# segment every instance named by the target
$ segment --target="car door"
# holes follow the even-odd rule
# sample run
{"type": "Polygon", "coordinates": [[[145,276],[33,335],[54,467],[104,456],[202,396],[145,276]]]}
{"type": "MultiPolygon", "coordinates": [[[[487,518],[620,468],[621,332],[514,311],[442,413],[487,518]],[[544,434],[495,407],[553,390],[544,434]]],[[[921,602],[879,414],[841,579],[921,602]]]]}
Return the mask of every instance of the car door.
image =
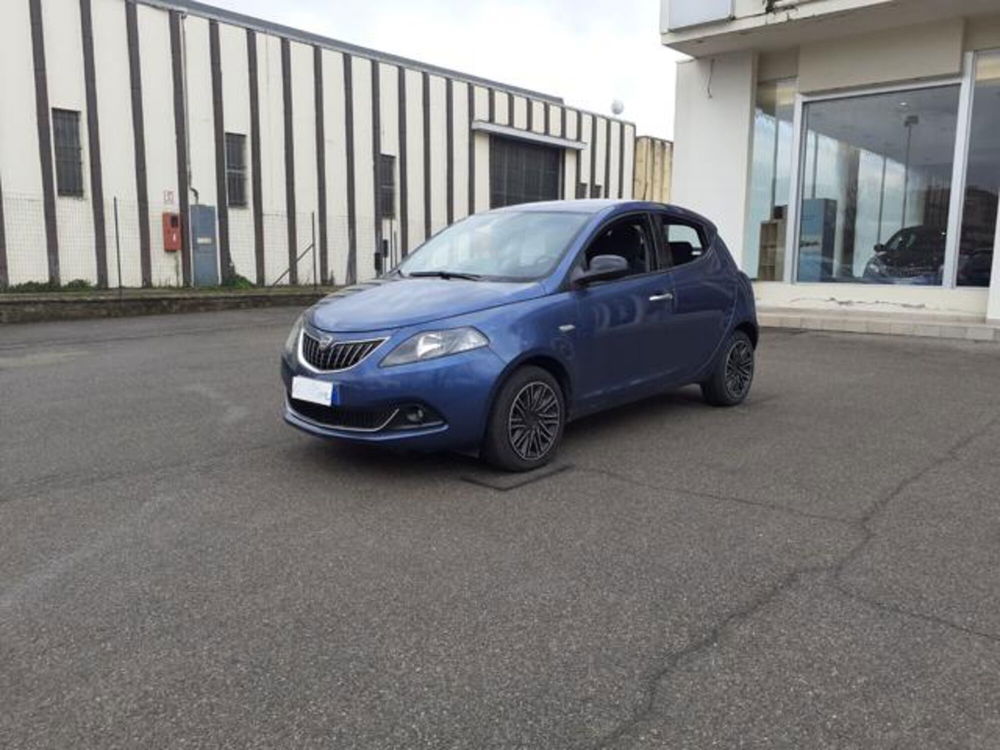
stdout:
{"type": "Polygon", "coordinates": [[[660,377],[659,356],[652,350],[651,341],[669,313],[671,294],[668,277],[658,271],[656,249],[650,217],[644,212],[615,218],[596,231],[577,262],[583,269],[595,255],[620,255],[628,261],[631,271],[626,277],[589,285],[574,291],[577,307],[577,356],[576,381],[580,405],[585,408],[627,398],[660,377]]]}
{"type": "Polygon", "coordinates": [[[736,278],[723,253],[717,252],[709,240],[708,229],[695,219],[669,212],[657,212],[654,217],[660,265],[669,268],[670,285],[673,296],[669,315],[665,317],[660,339],[665,344],[654,348],[660,357],[659,365],[671,385],[692,382],[703,374],[721,343],[736,301],[736,278]]]}

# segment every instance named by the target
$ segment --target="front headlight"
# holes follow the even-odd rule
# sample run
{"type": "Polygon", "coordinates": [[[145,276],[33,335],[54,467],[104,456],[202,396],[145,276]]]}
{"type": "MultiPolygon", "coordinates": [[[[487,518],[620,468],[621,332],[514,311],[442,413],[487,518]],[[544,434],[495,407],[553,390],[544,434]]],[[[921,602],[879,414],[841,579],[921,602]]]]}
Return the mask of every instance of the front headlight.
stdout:
{"type": "Polygon", "coordinates": [[[284,352],[290,356],[294,354],[297,348],[299,336],[303,328],[305,319],[305,313],[302,313],[293,325],[284,345],[284,352]]]}
{"type": "Polygon", "coordinates": [[[433,359],[486,346],[490,343],[486,336],[472,326],[448,330],[424,332],[415,335],[398,346],[380,364],[385,367],[400,365],[433,359]]]}

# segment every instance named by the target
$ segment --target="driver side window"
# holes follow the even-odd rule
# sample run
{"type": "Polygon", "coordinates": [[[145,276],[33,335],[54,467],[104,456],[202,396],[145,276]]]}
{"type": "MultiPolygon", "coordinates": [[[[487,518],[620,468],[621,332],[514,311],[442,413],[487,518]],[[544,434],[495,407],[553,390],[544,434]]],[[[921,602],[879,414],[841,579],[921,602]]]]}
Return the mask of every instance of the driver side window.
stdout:
{"type": "Polygon", "coordinates": [[[584,267],[589,269],[592,258],[601,255],[616,255],[625,259],[629,268],[628,276],[640,275],[653,270],[653,246],[646,217],[642,215],[635,215],[618,220],[602,228],[586,250],[584,260],[584,267]]]}

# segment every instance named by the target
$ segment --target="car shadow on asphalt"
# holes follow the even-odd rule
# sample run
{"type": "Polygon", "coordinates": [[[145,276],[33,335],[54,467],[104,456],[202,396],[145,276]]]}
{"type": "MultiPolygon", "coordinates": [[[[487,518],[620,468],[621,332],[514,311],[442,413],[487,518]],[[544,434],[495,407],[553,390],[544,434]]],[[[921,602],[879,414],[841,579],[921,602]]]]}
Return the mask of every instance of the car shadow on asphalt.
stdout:
{"type": "MultiPolygon", "coordinates": [[[[312,470],[334,477],[343,477],[346,471],[354,478],[367,476],[382,478],[389,476],[405,479],[418,475],[426,479],[450,479],[470,482],[503,491],[522,486],[538,479],[550,477],[572,468],[566,461],[556,458],[550,466],[524,476],[523,480],[516,479],[518,475],[493,469],[479,459],[474,452],[449,452],[427,453],[384,446],[312,439],[295,448],[295,457],[312,470]]],[[[585,433],[600,440],[600,432],[613,436],[630,423],[646,423],[650,420],[661,420],[680,410],[709,409],[697,388],[683,388],[587,416],[572,422],[566,427],[566,447],[570,447],[576,435],[585,433]]]]}

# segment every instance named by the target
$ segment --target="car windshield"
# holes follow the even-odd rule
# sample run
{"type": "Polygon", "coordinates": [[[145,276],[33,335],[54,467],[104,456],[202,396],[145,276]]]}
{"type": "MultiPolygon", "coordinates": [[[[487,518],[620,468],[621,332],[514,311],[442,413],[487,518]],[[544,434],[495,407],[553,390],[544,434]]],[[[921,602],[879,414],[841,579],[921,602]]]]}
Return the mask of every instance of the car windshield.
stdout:
{"type": "Polygon", "coordinates": [[[552,271],[573,239],[590,217],[587,213],[531,211],[506,211],[474,215],[455,224],[431,238],[396,268],[404,276],[435,276],[512,281],[527,281],[543,277],[552,271]]]}

